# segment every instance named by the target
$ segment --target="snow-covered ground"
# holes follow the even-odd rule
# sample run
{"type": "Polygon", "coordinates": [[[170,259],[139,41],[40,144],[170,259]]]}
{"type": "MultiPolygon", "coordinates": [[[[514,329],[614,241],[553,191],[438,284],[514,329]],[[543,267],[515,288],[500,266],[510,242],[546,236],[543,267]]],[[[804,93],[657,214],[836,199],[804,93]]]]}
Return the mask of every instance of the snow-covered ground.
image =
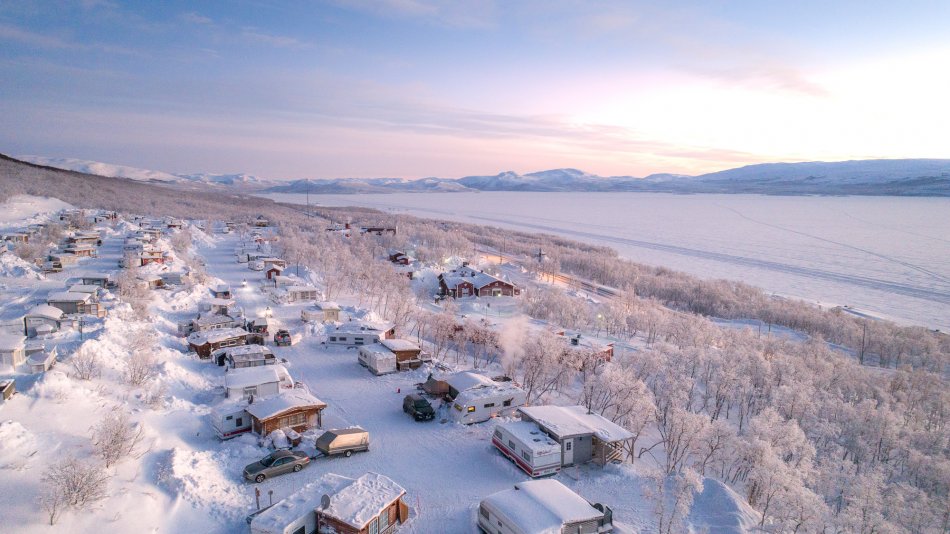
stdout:
{"type": "MultiPolygon", "coordinates": [[[[494,422],[466,426],[440,421],[417,423],[401,412],[402,397],[428,376],[429,368],[377,377],[358,364],[355,350],[324,345],[323,327],[300,321],[301,304],[279,305],[258,289],[263,275],[236,261],[234,250],[240,239],[237,235],[207,236],[196,231],[195,252],[204,261],[210,280],[193,287],[152,291],[151,319],[136,316],[127,304],[117,303],[106,318],[89,322],[80,341],[77,331],[57,334],[46,343],[58,345],[64,361],[43,376],[2,371],[0,378],[15,377],[19,394],[0,406],[0,482],[18,491],[0,491],[0,521],[4,532],[48,532],[44,514],[35,502],[45,466],[68,454],[91,460],[90,431],[104,413],[127,409],[144,430],[144,440],[135,456],[119,462],[109,483],[109,498],[86,511],[65,513],[54,528],[68,532],[247,532],[244,516],[254,510],[254,488],[261,489],[263,502],[281,499],[328,472],[357,477],[370,470],[387,475],[406,489],[413,520],[401,530],[409,532],[474,533],[476,508],[481,498],[526,479],[526,475],[490,445],[494,422]],[[211,296],[208,288],[221,282],[231,285],[238,306],[251,318],[269,309],[280,327],[291,329],[296,344],[273,349],[295,379],[307,385],[313,394],[329,405],[323,416],[324,428],[360,425],[371,433],[371,451],[348,458],[318,459],[303,471],[253,485],[242,480],[241,469],[268,452],[249,434],[223,442],[214,437],[209,411],[222,401],[223,368],[189,355],[183,339],[175,335],[177,323],[195,317],[200,304],[211,296]],[[160,363],[159,382],[168,388],[165,402],[149,403],[147,390],[126,385],[122,378],[129,341],[145,329],[160,363]],[[69,358],[81,343],[102,356],[103,376],[84,382],[70,376],[69,358]]],[[[556,477],[589,500],[612,506],[617,520],[639,531],[649,531],[654,525],[638,464],[570,467],[556,477]]],[[[83,272],[115,272],[128,223],[106,229],[99,256],[39,280],[12,272],[3,278],[4,315],[16,316],[83,272]]],[[[730,489],[711,479],[697,496],[688,520],[695,531],[738,532],[750,530],[757,522],[756,514],[730,489]]],[[[503,299],[491,311],[464,301],[459,313],[485,316],[498,324],[516,315],[503,299]]],[[[343,309],[353,311],[354,299],[342,298],[343,309]]],[[[516,268],[505,266],[511,276],[519,276],[516,268]]]]}
{"type": "MultiPolygon", "coordinates": [[[[365,206],[397,214],[401,212],[422,216],[562,235],[569,238],[609,246],[633,261],[678,269],[701,277],[740,280],[777,294],[800,298],[825,306],[850,305],[849,309],[901,322],[950,330],[950,198],[856,197],[790,197],[747,195],[680,195],[653,193],[544,193],[484,192],[468,194],[425,194],[310,195],[309,202],[329,206],[365,206]]],[[[304,194],[269,194],[275,200],[304,203],[304,194]]]]}

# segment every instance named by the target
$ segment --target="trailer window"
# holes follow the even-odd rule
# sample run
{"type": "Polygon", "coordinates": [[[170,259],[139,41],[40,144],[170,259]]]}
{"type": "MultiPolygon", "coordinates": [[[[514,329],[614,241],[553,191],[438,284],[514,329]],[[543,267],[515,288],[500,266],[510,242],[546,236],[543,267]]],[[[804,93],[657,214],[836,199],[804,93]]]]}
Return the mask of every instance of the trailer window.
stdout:
{"type": "Polygon", "coordinates": [[[512,401],[509,399],[510,400],[506,400],[503,402],[503,406],[507,407],[511,406],[512,401]]]}
{"type": "Polygon", "coordinates": [[[468,407],[467,408],[467,412],[472,413],[476,411],[476,409],[474,406],[470,406],[468,407]]]}
{"type": "Polygon", "coordinates": [[[510,448],[514,450],[515,448],[515,444],[513,440],[509,440],[508,443],[510,448]]]}
{"type": "Polygon", "coordinates": [[[484,408],[490,408],[495,406],[495,404],[493,403],[489,403],[484,405],[484,408]]]}
{"type": "Polygon", "coordinates": [[[522,451],[521,456],[522,454],[523,459],[529,462],[531,461],[531,457],[529,453],[526,451],[522,451]]]}
{"type": "Polygon", "coordinates": [[[486,519],[490,519],[490,515],[488,511],[484,506],[480,506],[479,509],[480,515],[486,519]]]}

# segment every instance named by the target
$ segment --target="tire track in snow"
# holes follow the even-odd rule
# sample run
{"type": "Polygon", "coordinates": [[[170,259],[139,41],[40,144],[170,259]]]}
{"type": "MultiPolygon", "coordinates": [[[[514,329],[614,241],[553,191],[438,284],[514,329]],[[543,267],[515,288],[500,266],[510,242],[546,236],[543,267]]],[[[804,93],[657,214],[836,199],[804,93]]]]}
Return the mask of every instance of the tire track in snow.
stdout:
{"type": "Polygon", "coordinates": [[[488,217],[470,216],[475,219],[539,230],[547,233],[568,235],[593,239],[687,256],[796,275],[802,277],[836,282],[881,291],[894,293],[943,304],[950,304],[950,290],[922,287],[869,277],[840,273],[735,255],[632,239],[568,229],[538,225],[522,222],[488,217]]]}

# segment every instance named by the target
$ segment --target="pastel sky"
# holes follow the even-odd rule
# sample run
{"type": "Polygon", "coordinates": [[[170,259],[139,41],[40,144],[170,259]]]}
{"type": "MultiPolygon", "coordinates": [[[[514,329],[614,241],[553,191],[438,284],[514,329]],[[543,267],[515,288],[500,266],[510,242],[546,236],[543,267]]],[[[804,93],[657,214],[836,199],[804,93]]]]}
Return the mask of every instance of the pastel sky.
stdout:
{"type": "Polygon", "coordinates": [[[574,167],[598,174],[643,176],[657,171],[694,174],[760,162],[950,156],[950,3],[946,1],[674,1],[505,0],[173,1],[48,0],[33,2],[6,0],[0,3],[0,153],[81,158],[172,172],[246,172],[270,178],[400,176],[457,176],[574,167]]]}

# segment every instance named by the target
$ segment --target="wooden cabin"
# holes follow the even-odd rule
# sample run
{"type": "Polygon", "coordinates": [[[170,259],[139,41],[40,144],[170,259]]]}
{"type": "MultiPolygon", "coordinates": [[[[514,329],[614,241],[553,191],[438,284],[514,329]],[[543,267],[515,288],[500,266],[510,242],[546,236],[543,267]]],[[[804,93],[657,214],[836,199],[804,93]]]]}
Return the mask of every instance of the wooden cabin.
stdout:
{"type": "Polygon", "coordinates": [[[66,314],[85,314],[103,318],[106,314],[106,310],[100,306],[94,295],[89,293],[67,292],[54,292],[47,296],[47,305],[60,309],[66,314]]]}
{"type": "Polygon", "coordinates": [[[320,294],[318,289],[312,286],[306,286],[294,285],[286,288],[285,299],[288,302],[294,303],[292,302],[312,301],[318,299],[320,294]]]}
{"type": "Polygon", "coordinates": [[[58,331],[61,329],[64,318],[64,312],[59,308],[48,305],[38,305],[31,309],[28,313],[24,315],[24,332],[26,336],[33,337],[58,331]]]}
{"type": "Polygon", "coordinates": [[[303,321],[339,322],[341,309],[339,305],[334,302],[325,301],[316,303],[312,308],[305,309],[301,311],[301,317],[303,321]]]}
{"type": "Polygon", "coordinates": [[[247,344],[250,333],[243,329],[239,328],[226,328],[222,329],[216,329],[194,332],[188,336],[189,349],[203,359],[211,358],[211,353],[221,348],[245,345],[247,344]]]}
{"type": "Polygon", "coordinates": [[[633,438],[632,433],[600,415],[588,412],[586,408],[579,406],[523,406],[518,409],[521,420],[535,423],[541,431],[561,445],[562,466],[578,465],[590,462],[600,465],[623,460],[625,452],[633,438]]]}
{"type": "Polygon", "coordinates": [[[325,403],[303,389],[293,389],[284,393],[260,399],[256,398],[252,399],[246,410],[251,417],[252,430],[260,436],[266,436],[275,430],[288,427],[298,432],[302,432],[310,428],[322,427],[322,411],[327,407],[325,403]]]}
{"type": "Polygon", "coordinates": [[[25,337],[21,335],[9,334],[0,334],[0,366],[11,367],[14,371],[18,367],[26,362],[26,358],[25,337]]]}
{"type": "Polygon", "coordinates": [[[337,534],[388,534],[395,531],[399,525],[407,520],[409,514],[408,505],[404,502],[406,490],[386,476],[377,473],[369,472],[355,479],[350,479],[335,491],[326,493],[328,497],[316,511],[317,532],[333,532],[337,534]]]}
{"type": "Polygon", "coordinates": [[[455,298],[462,298],[472,296],[483,297],[518,296],[521,292],[520,288],[509,282],[483,272],[467,267],[462,267],[446,273],[440,274],[438,278],[441,294],[455,298]]]}
{"type": "Polygon", "coordinates": [[[425,362],[432,360],[427,355],[423,354],[421,348],[416,344],[408,340],[392,338],[394,339],[380,339],[379,344],[391,351],[395,356],[397,370],[402,370],[415,369],[419,367],[425,362]]]}

